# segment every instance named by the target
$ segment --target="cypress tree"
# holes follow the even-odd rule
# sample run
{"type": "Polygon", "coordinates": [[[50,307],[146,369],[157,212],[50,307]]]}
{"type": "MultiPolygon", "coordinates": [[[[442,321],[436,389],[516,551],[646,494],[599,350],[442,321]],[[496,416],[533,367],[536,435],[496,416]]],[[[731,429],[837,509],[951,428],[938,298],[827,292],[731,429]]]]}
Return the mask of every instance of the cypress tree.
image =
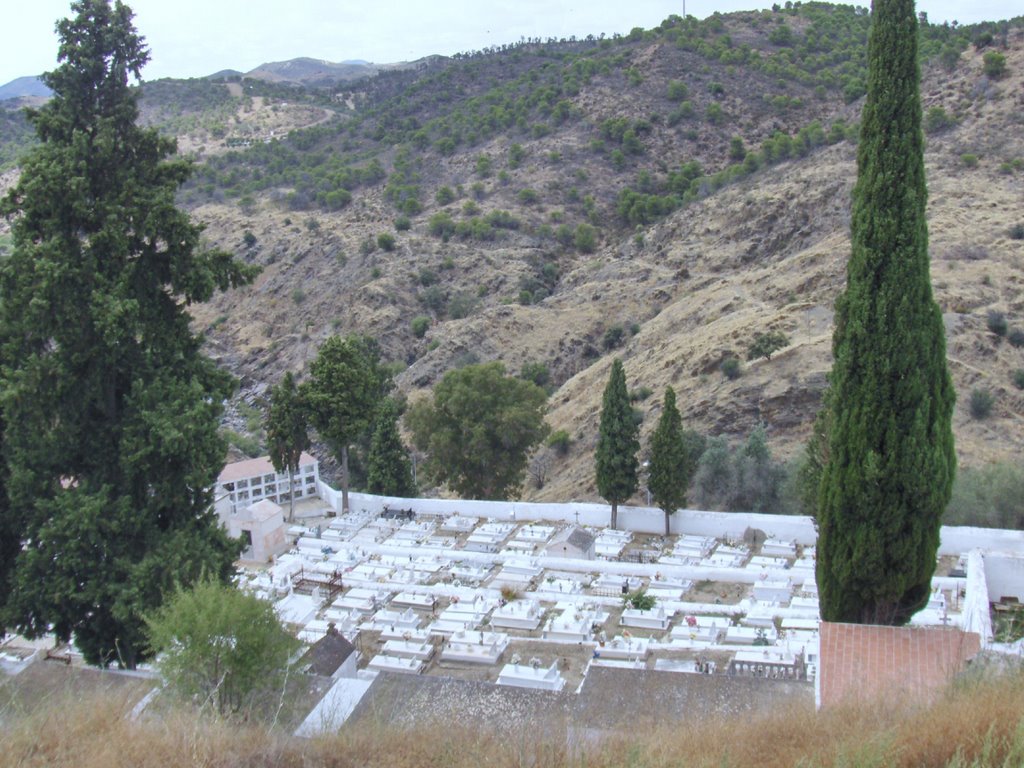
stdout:
{"type": "Polygon", "coordinates": [[[13,252],[0,266],[0,391],[4,425],[3,457],[10,510],[16,510],[20,545],[13,562],[4,563],[3,624],[31,637],[53,633],[61,642],[73,639],[89,663],[135,667],[148,653],[142,616],[157,607],[176,584],[186,588],[202,574],[227,581],[239,550],[212,513],[212,487],[223,464],[227,446],[216,432],[223,402],[233,392],[232,378],[200,353],[201,339],[191,333],[187,304],[209,300],[215,291],[250,281],[255,272],[224,252],[203,249],[200,227],[174,205],[175,193],[191,172],[187,160],[172,160],[174,142],[138,125],[137,95],[130,87],[149,57],[127,6],[102,0],[82,0],[71,5],[74,17],[58,22],[60,66],[42,78],[54,93],[48,104],[28,114],[40,141],[23,162],[21,177],[2,205],[13,218],[13,252]]]}
{"type": "Polygon", "coordinates": [[[819,491],[819,529],[817,577],[824,620],[898,625],[906,622],[927,600],[937,552],[941,515],[950,497],[956,465],[951,420],[955,396],[946,363],[943,320],[931,292],[925,212],[926,199],[917,54],[917,21],[912,0],[876,0],[873,5],[867,99],[863,112],[851,225],[852,250],[847,270],[847,288],[837,301],[829,405],[831,414],[828,456],[819,491]]]}
{"type": "Polygon", "coordinates": [[[306,406],[299,393],[292,372],[287,372],[281,383],[270,390],[270,406],[266,420],[266,428],[269,456],[275,469],[279,473],[288,472],[290,484],[289,501],[289,522],[294,519],[295,476],[299,468],[302,452],[309,448],[310,442],[308,434],[308,414],[306,406]]]}
{"type": "Polygon", "coordinates": [[[639,450],[638,427],[633,418],[633,411],[628,394],[623,365],[620,359],[614,359],[608,383],[604,391],[596,456],[596,480],[599,494],[611,504],[611,527],[616,529],[618,504],[627,500],[635,493],[638,483],[638,465],[637,454],[639,450]]]}
{"type": "Polygon", "coordinates": [[[651,455],[649,471],[649,487],[652,497],[665,514],[665,536],[670,535],[670,516],[685,503],[687,490],[696,468],[696,461],[684,436],[680,414],[676,405],[675,391],[670,387],[666,387],[662,413],[651,439],[651,455]]]}
{"type": "Polygon", "coordinates": [[[408,453],[402,442],[397,425],[398,409],[393,400],[387,398],[379,409],[373,431],[368,458],[367,487],[370,493],[401,497],[411,497],[415,490],[408,453]]]}

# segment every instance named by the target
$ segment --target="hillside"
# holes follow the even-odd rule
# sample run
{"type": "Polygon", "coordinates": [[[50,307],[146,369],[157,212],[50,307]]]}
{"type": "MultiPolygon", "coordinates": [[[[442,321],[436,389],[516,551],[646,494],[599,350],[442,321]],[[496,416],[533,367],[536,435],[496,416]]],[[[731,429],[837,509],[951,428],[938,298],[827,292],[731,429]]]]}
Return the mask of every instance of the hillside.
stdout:
{"type": "MultiPolygon", "coordinates": [[[[547,366],[552,388],[549,422],[574,438],[567,457],[552,457],[543,486],[524,489],[534,499],[596,499],[591,468],[601,394],[613,356],[621,356],[643,412],[644,443],[655,423],[662,389],[675,386],[686,424],[703,432],[740,439],[762,421],[776,455],[795,455],[808,434],[829,370],[832,305],[843,284],[868,17],[850,7],[812,3],[792,10],[667,19],[659,28],[615,38],[523,43],[318,88],[254,81],[162,81],[144,86],[144,119],[174,133],[200,165],[182,200],[207,227],[207,237],[265,268],[256,284],[194,310],[211,352],[242,379],[240,398],[254,403],[287,370],[303,371],[324,339],[335,333],[366,333],[378,339],[387,358],[401,365],[397,386],[413,398],[455,365],[499,358],[514,373],[530,362],[547,366]],[[755,332],[784,331],[792,343],[769,359],[744,362],[743,375],[730,381],[719,372],[723,358],[744,357],[755,332]],[[422,339],[410,327],[416,316],[429,319],[422,339]]],[[[1024,239],[1017,238],[1024,180],[1024,34],[1018,21],[970,28],[922,26],[924,109],[941,108],[928,124],[929,213],[934,291],[945,313],[952,373],[960,396],[954,423],[960,460],[968,466],[1019,457],[1024,446],[1024,395],[1010,379],[1024,364],[1024,350],[988,331],[988,312],[1003,312],[1011,328],[1024,329],[1021,273],[1024,239]],[[996,395],[989,419],[971,418],[968,395],[981,386],[996,395]],[[984,55],[996,51],[1006,57],[1003,77],[986,76],[984,55]]]]}

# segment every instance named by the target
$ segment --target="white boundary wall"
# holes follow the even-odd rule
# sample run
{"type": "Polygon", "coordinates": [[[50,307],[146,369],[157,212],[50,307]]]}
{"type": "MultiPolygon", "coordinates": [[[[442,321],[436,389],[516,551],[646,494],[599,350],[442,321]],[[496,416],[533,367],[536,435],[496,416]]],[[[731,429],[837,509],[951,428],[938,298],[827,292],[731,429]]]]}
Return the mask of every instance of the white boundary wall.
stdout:
{"type": "MultiPolygon", "coordinates": [[[[578,522],[589,526],[608,526],[610,517],[610,505],[578,502],[551,503],[507,502],[387,497],[353,492],[349,494],[351,510],[379,513],[385,508],[410,509],[418,514],[453,515],[501,520],[578,522]]],[[[816,532],[812,519],[808,517],[751,513],[728,513],[683,509],[672,515],[670,523],[670,533],[740,539],[747,528],[761,529],[770,537],[812,546],[816,540],[816,532]]],[[[941,531],[939,555],[959,555],[977,549],[1010,553],[1024,553],[1024,531],[944,526],[941,531]]],[[[649,507],[619,506],[618,528],[641,533],[663,534],[664,530],[664,514],[660,509],[649,507]]],[[[341,493],[320,480],[318,485],[322,499],[338,513],[341,509],[341,493]]],[[[1024,584],[1024,571],[1018,571],[1014,577],[1017,584],[1024,584]]],[[[990,566],[986,563],[989,581],[994,581],[990,566]]]]}

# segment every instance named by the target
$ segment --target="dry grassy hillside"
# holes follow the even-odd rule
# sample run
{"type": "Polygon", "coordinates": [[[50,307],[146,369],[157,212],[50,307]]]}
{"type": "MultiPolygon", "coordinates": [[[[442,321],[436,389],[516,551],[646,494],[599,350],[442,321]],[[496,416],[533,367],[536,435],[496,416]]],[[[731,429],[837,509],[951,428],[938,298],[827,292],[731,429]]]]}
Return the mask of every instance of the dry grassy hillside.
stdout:
{"type": "MultiPolygon", "coordinates": [[[[211,350],[243,377],[243,395],[256,395],[288,369],[301,371],[328,334],[357,331],[378,337],[389,357],[409,363],[397,385],[411,395],[430,386],[451,366],[469,360],[502,359],[513,373],[526,361],[546,362],[558,387],[551,397],[550,424],[568,431],[575,441],[568,456],[557,459],[543,488],[526,488],[527,497],[541,499],[596,498],[591,471],[600,400],[612,356],[623,357],[631,387],[648,387],[655,393],[642,402],[645,439],[656,422],[660,393],[667,384],[676,388],[687,424],[709,434],[741,436],[763,421],[774,451],[784,457],[799,450],[817,408],[829,368],[832,306],[845,280],[850,192],[855,174],[855,148],[846,141],[767,169],[636,232],[605,229],[596,253],[557,252],[535,234],[537,227],[559,217],[558,193],[574,168],[598,174],[582,150],[587,138],[580,133],[525,142],[527,161],[511,172],[506,186],[490,179],[481,210],[510,209],[530,224],[496,243],[443,242],[429,234],[426,217],[419,217],[391,253],[359,245],[392,228],[395,210],[373,189],[339,213],[294,214],[265,197],[246,215],[233,206],[204,204],[195,211],[217,241],[239,249],[241,231],[251,230],[258,240],[248,257],[265,264],[257,284],[197,310],[197,324],[209,330],[211,350]],[[434,317],[424,339],[413,337],[408,324],[416,315],[429,315],[419,279],[425,269],[449,299],[458,295],[473,308],[463,320],[434,317]],[[731,353],[742,358],[756,331],[784,330],[792,344],[769,359],[745,363],[743,376],[731,381],[720,375],[720,362],[731,353]],[[524,307],[514,297],[550,261],[559,270],[550,297],[524,307]],[[604,331],[616,324],[639,331],[611,352],[601,346],[604,331]],[[540,203],[518,207],[514,192],[526,186],[542,191],[540,203]],[[556,147],[564,159],[554,166],[546,158],[556,147]]],[[[1010,238],[1009,231],[1022,217],[1024,174],[1003,164],[1024,157],[1024,133],[1020,120],[1024,86],[1024,44],[1017,35],[1006,52],[1008,76],[991,81],[982,74],[982,52],[968,49],[953,74],[927,67],[922,88],[925,109],[939,105],[958,121],[951,129],[929,135],[927,157],[933,284],[946,318],[950,364],[960,396],[955,417],[958,453],[966,465],[1017,458],[1024,447],[1024,395],[1011,384],[1011,371],[1024,366],[1024,351],[987,331],[986,313],[999,309],[1013,327],[1024,327],[1020,264],[1024,263],[1024,241],[1010,238]],[[973,387],[987,387],[996,397],[993,415],[984,421],[971,418],[966,402],[973,387]]],[[[475,154],[501,155],[504,147],[498,141],[447,159],[429,187],[470,185],[475,154]]],[[[603,98],[600,85],[580,93],[580,100],[603,98]]],[[[467,193],[449,208],[457,213],[470,197],[467,193]]],[[[856,120],[856,104],[846,114],[856,120]]]]}

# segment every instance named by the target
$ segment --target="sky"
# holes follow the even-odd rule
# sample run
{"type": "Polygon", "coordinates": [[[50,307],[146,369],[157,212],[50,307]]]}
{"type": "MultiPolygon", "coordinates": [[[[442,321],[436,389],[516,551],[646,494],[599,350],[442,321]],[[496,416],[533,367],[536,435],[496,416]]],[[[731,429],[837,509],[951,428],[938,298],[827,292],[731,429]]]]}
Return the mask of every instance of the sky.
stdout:
{"type": "MultiPolygon", "coordinates": [[[[626,33],[633,27],[651,28],[671,14],[684,15],[684,0],[406,0],[290,0],[284,3],[252,0],[129,0],[136,26],[149,45],[152,58],[143,73],[144,79],[200,77],[225,69],[248,71],[263,63],[305,56],[329,61],[360,60],[383,63],[413,60],[431,54],[448,55],[517,41],[523,37],[560,37],[626,33]]],[[[0,86],[20,76],[36,75],[56,67],[57,40],[53,30],[57,19],[71,14],[69,0],[30,0],[13,9],[14,0],[6,0],[7,12],[0,11],[5,40],[0,48],[0,86]]],[[[927,12],[931,23],[956,20],[965,23],[1006,19],[1021,14],[1021,0],[976,0],[967,4],[953,0],[919,0],[917,10],[927,12]]],[[[770,7],[773,0],[687,0],[685,13],[702,19],[712,13],[770,7]]]]}

